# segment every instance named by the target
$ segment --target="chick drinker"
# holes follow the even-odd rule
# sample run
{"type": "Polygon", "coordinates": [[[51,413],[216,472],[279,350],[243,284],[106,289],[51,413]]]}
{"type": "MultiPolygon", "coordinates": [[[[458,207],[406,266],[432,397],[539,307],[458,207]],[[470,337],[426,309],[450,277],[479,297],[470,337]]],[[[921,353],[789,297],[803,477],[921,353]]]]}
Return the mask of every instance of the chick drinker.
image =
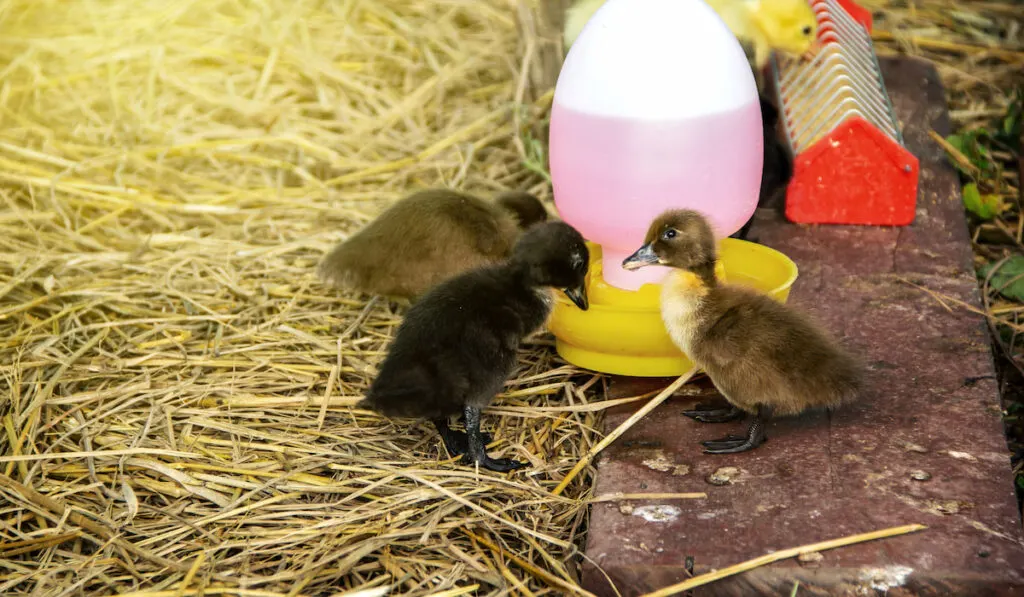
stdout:
{"type": "Polygon", "coordinates": [[[644,283],[660,281],[668,271],[660,266],[628,272],[620,264],[641,243],[650,221],[667,208],[693,208],[707,215],[719,236],[726,237],[741,228],[756,208],[762,163],[761,119],[756,84],[740,44],[715,12],[701,0],[609,0],[593,14],[566,56],[554,93],[550,130],[550,162],[555,204],[560,216],[582,232],[586,238],[602,247],[604,281],[623,290],[638,290],[644,283]]]}
{"type": "Polygon", "coordinates": [[[717,14],[701,0],[608,0],[590,17],[567,54],[555,88],[551,116],[549,146],[554,202],[560,216],[580,231],[593,247],[587,290],[591,307],[584,313],[558,298],[549,324],[560,356],[577,366],[608,373],[639,376],[679,375],[692,365],[672,342],[660,317],[660,283],[669,270],[658,265],[627,272],[621,264],[643,241],[650,223],[665,209],[688,208],[705,214],[723,245],[718,274],[728,279],[742,279],[785,301],[796,267],[783,255],[765,247],[747,250],[751,243],[726,238],[747,223],[757,206],[763,156],[760,104],[754,77],[740,43],[717,14]]]}

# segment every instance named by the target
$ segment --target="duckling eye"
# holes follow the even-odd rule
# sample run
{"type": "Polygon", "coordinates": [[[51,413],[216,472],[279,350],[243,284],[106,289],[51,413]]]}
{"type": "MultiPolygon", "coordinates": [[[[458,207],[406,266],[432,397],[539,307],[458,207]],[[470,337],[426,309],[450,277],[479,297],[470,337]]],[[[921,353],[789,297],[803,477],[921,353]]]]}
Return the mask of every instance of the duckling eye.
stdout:
{"type": "Polygon", "coordinates": [[[571,267],[575,270],[580,268],[583,264],[584,260],[582,254],[577,251],[573,251],[570,257],[570,263],[571,267]]]}
{"type": "Polygon", "coordinates": [[[677,230],[670,228],[663,233],[662,238],[665,240],[671,240],[677,236],[677,230]]]}
{"type": "Polygon", "coordinates": [[[810,26],[804,26],[802,30],[803,35],[808,36],[810,36],[812,31],[812,27],[810,26]]]}

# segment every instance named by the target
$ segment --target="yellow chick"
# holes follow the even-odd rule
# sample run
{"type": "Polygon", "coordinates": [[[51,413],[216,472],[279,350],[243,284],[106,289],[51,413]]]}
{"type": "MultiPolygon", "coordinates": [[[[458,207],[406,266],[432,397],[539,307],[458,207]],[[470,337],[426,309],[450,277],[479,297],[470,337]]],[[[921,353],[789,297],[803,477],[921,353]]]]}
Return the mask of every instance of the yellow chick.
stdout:
{"type": "Polygon", "coordinates": [[[751,46],[754,52],[754,65],[757,71],[762,70],[769,60],[773,50],[795,56],[804,56],[812,50],[817,38],[817,19],[807,0],[704,0],[721,17],[727,26],[740,41],[751,46]]]}
{"type": "Polygon", "coordinates": [[[709,222],[693,210],[670,210],[657,217],[650,227],[643,246],[623,262],[623,267],[632,270],[657,263],[675,268],[666,278],[661,293],[661,314],[672,340],[703,370],[732,407],[697,409],[683,414],[704,423],[722,423],[742,417],[744,412],[755,415],[745,436],[732,436],[703,442],[707,454],[728,454],[754,449],[765,441],[765,421],[775,415],[796,415],[810,409],[831,409],[856,398],[862,386],[862,364],[846,351],[806,314],[752,289],[720,282],[715,278],[716,242],[709,222]]]}
{"type": "MultiPolygon", "coordinates": [[[[751,46],[754,52],[754,65],[759,72],[767,63],[774,49],[795,56],[802,56],[810,52],[816,40],[817,30],[816,18],[807,0],[704,0],[718,14],[738,40],[751,46]]],[[[574,43],[587,22],[606,0],[578,0],[566,10],[563,38],[566,51],[574,43]]]]}

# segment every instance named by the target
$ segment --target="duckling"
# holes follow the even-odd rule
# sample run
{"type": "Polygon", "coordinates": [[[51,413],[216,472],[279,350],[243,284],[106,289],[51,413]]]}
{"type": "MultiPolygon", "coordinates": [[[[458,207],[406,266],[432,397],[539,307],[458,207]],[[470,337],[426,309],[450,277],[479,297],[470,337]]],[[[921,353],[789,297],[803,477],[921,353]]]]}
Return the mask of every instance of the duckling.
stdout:
{"type": "Polygon", "coordinates": [[[720,16],[739,41],[752,47],[755,74],[760,75],[770,59],[773,50],[794,56],[807,56],[811,51],[817,39],[817,19],[807,0],[704,0],[720,16]]]}
{"type": "Polygon", "coordinates": [[[408,303],[441,281],[477,266],[496,263],[507,258],[521,231],[547,219],[546,209],[535,196],[524,192],[499,193],[492,203],[470,195],[446,189],[430,189],[417,192],[398,201],[356,234],[338,245],[323,258],[316,270],[320,279],[331,285],[384,296],[408,303]]]}
{"type": "Polygon", "coordinates": [[[589,251],[579,232],[565,222],[555,221],[534,225],[521,236],[506,263],[475,268],[440,283],[422,296],[408,311],[373,382],[359,406],[387,416],[431,420],[449,453],[481,467],[503,473],[526,465],[509,459],[493,459],[484,451],[488,440],[480,430],[480,413],[501,389],[515,366],[521,341],[546,322],[552,308],[551,288],[561,289],[581,310],[588,310],[585,282],[589,261],[589,251]],[[448,424],[450,416],[462,413],[467,433],[452,430],[448,424]]]}
{"type": "Polygon", "coordinates": [[[765,441],[765,421],[775,415],[795,415],[812,408],[833,408],[854,398],[862,388],[862,365],[804,313],[751,289],[720,283],[715,278],[716,244],[711,226],[701,214],[691,210],[670,210],[657,217],[649,228],[644,245],[622,263],[624,268],[632,270],[655,263],[677,268],[666,277],[661,294],[661,314],[672,339],[707,375],[731,406],[727,409],[701,408],[683,413],[699,422],[714,423],[735,420],[747,413],[755,415],[745,437],[732,436],[703,442],[707,454],[724,454],[752,450],[765,441]]]}
{"type": "MultiPolygon", "coordinates": [[[[763,128],[763,151],[764,159],[759,194],[758,207],[772,207],[781,208],[777,201],[780,196],[784,196],[784,192],[793,174],[792,159],[788,147],[780,141],[777,133],[778,111],[774,105],[763,96],[759,96],[763,128]]],[[[745,240],[753,223],[754,218],[752,217],[731,237],[745,240]]]]}

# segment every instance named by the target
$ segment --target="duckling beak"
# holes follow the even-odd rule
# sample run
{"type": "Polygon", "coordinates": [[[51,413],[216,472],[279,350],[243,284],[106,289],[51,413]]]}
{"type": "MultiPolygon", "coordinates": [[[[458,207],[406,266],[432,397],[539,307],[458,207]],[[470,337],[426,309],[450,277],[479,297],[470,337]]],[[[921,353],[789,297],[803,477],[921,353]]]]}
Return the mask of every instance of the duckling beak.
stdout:
{"type": "Polygon", "coordinates": [[[817,54],[821,49],[821,45],[819,41],[815,40],[809,48],[801,55],[801,59],[808,62],[813,60],[817,54]]]}
{"type": "Polygon", "coordinates": [[[659,258],[655,253],[652,244],[646,244],[639,249],[633,254],[625,259],[622,263],[623,269],[631,271],[650,265],[655,265],[659,263],[659,258]]]}
{"type": "Polygon", "coordinates": [[[576,287],[568,288],[563,290],[564,294],[579,308],[584,311],[588,310],[589,305],[587,296],[585,286],[581,285],[576,287]]]}

